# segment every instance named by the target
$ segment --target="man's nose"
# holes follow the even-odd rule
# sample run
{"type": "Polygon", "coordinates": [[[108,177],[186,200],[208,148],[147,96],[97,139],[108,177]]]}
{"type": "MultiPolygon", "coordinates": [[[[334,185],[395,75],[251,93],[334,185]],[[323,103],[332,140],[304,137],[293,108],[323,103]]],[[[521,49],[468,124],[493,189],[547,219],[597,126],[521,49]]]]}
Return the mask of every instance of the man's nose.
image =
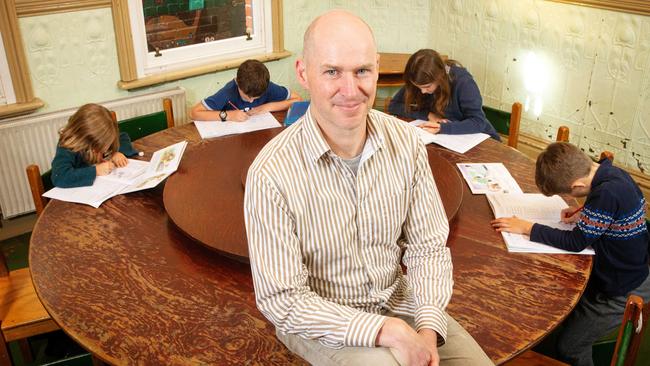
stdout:
{"type": "Polygon", "coordinates": [[[340,80],[340,94],[341,94],[347,97],[355,96],[359,93],[358,81],[356,77],[353,73],[344,73],[340,80]]]}

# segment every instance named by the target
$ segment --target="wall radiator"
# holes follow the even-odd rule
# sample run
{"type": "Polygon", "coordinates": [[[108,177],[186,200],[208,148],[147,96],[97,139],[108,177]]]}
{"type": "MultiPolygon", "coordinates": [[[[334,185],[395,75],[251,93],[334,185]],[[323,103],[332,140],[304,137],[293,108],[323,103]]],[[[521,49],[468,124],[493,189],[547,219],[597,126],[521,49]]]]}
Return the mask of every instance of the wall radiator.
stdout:
{"type": "MultiPolygon", "coordinates": [[[[0,121],[0,209],[3,217],[8,218],[30,212],[35,210],[25,170],[29,164],[37,164],[43,173],[50,169],[58,140],[58,131],[66,124],[69,117],[75,112],[77,108],[63,110],[44,114],[22,116],[0,121]]],[[[186,110],[185,89],[178,87],[170,90],[162,91],[100,103],[109,109],[115,111],[119,120],[147,114],[162,110],[162,98],[168,98],[172,100],[175,122],[177,126],[187,123],[186,110]]]]}

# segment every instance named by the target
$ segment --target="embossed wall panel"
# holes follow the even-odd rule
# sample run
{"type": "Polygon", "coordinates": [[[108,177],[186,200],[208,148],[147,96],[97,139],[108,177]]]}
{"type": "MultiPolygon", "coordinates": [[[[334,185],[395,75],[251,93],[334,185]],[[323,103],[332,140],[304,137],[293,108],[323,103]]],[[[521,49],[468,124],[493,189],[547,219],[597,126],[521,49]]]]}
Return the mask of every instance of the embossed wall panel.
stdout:
{"type": "Polygon", "coordinates": [[[646,16],[537,0],[443,0],[432,1],[433,19],[430,46],[456,59],[466,66],[474,76],[484,97],[485,104],[507,110],[515,99],[529,106],[523,117],[521,132],[554,141],[559,125],[568,125],[571,131],[571,141],[595,156],[605,149],[615,152],[617,162],[647,172],[650,168],[650,52],[650,17],[646,16]],[[547,88],[531,91],[526,81],[528,57],[531,52],[546,64],[546,71],[536,71],[547,88]],[[542,114],[536,117],[533,112],[536,99],[542,101],[542,114]]]}

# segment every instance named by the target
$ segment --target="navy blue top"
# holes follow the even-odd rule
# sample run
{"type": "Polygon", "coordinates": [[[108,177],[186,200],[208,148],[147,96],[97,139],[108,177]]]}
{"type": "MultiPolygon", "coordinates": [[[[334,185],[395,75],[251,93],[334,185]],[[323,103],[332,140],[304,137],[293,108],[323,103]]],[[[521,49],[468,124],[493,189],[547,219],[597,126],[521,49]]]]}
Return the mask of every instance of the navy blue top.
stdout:
{"type": "Polygon", "coordinates": [[[592,181],[591,188],[576,227],[571,231],[560,230],[539,224],[534,224],[530,236],[531,240],[544,243],[562,249],[577,252],[591,245],[595,251],[594,263],[590,284],[592,288],[609,296],[623,296],[639,286],[649,274],[648,263],[649,237],[645,219],[646,211],[644,198],[640,190],[628,173],[619,168],[613,166],[609,160],[603,159],[592,181]]]}
{"type": "Polygon", "coordinates": [[[286,100],[290,98],[291,93],[288,88],[270,82],[266,90],[261,96],[250,103],[243,100],[240,95],[235,81],[231,80],[222,88],[213,95],[203,100],[202,103],[206,109],[215,111],[228,110],[234,110],[229,101],[238,107],[238,109],[252,108],[267,103],[286,100]]]}
{"type": "MultiPolygon", "coordinates": [[[[501,141],[500,136],[487,119],[482,109],[482,98],[478,87],[470,73],[464,68],[457,66],[451,66],[449,73],[451,95],[443,117],[450,122],[440,124],[440,134],[468,134],[481,132],[490,135],[494,140],[501,141]]],[[[424,94],[421,108],[407,114],[404,103],[405,97],[405,89],[403,86],[392,99],[389,108],[389,113],[399,116],[408,118],[426,120],[434,102],[434,94],[424,94]]]]}
{"type": "MultiPolygon", "coordinates": [[[[76,153],[63,147],[57,146],[55,156],[52,162],[51,176],[52,183],[55,187],[66,188],[89,186],[93,184],[96,177],[96,170],[95,166],[87,163],[84,159],[82,153],[76,153]]],[[[132,156],[139,153],[133,149],[128,133],[122,132],[119,136],[119,151],[126,156],[132,156]]]]}

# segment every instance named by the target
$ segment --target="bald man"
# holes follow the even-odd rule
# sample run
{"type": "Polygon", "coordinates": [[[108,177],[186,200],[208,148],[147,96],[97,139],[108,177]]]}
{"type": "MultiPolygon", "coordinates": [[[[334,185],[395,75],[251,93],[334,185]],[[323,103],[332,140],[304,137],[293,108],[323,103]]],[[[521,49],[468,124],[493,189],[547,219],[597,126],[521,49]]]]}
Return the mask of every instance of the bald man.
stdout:
{"type": "Polygon", "coordinates": [[[375,96],[378,73],[378,56],[372,31],[360,18],[343,11],[331,11],[315,19],[305,33],[302,57],[295,64],[298,81],[311,93],[311,104],[306,115],[267,144],[249,169],[245,197],[245,213],[250,259],[258,309],[276,326],[277,336],[290,350],[315,365],[439,365],[486,365],[493,364],[468,333],[444,312],[452,293],[452,262],[446,243],[448,224],[428,162],[426,149],[408,125],[371,108],[375,96]],[[403,275],[400,264],[402,257],[409,274],[403,275]]]}

